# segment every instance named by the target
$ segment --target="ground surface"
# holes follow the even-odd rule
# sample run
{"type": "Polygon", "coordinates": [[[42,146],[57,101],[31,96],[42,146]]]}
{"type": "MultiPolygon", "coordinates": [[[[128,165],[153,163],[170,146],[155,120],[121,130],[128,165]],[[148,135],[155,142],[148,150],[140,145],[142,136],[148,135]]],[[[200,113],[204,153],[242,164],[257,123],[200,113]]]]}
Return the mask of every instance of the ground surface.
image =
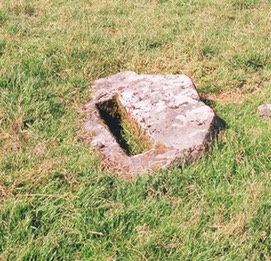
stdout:
{"type": "Polygon", "coordinates": [[[229,0],[123,1],[87,0],[65,1],[60,0],[20,1],[5,0],[0,2],[0,260],[250,260],[270,260],[271,232],[271,121],[257,116],[257,105],[271,100],[271,51],[270,46],[271,0],[229,0]],[[226,123],[226,130],[217,140],[212,151],[205,157],[183,170],[177,168],[128,181],[111,175],[100,169],[95,152],[82,142],[82,106],[91,96],[90,82],[97,78],[128,70],[151,74],[186,74],[193,79],[200,93],[226,123]]]}

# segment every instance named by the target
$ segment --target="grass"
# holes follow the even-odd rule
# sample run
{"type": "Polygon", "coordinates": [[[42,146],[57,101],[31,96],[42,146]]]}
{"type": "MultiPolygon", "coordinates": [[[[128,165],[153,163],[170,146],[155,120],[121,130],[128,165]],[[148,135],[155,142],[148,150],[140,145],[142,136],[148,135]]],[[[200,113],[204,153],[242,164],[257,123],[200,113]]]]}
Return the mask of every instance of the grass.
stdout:
{"type": "Polygon", "coordinates": [[[0,260],[271,260],[271,194],[270,190],[271,158],[271,121],[257,116],[257,105],[271,100],[270,0],[177,0],[99,1],[23,0],[15,1],[7,0],[0,3],[0,260]],[[219,137],[209,154],[184,169],[175,168],[127,181],[100,169],[95,151],[82,141],[83,106],[91,97],[90,83],[95,79],[125,70],[132,70],[139,73],[174,74],[184,73],[194,80],[201,95],[205,97],[214,97],[213,106],[218,115],[226,122],[226,129],[219,137]],[[226,94],[238,94],[241,103],[233,103],[226,94]]]}
{"type": "Polygon", "coordinates": [[[136,121],[133,119],[122,105],[117,95],[114,95],[111,99],[97,104],[96,107],[97,107],[104,125],[109,129],[119,144],[121,148],[125,151],[127,155],[131,156],[139,154],[147,151],[152,148],[151,140],[145,133],[138,125],[136,121]]]}

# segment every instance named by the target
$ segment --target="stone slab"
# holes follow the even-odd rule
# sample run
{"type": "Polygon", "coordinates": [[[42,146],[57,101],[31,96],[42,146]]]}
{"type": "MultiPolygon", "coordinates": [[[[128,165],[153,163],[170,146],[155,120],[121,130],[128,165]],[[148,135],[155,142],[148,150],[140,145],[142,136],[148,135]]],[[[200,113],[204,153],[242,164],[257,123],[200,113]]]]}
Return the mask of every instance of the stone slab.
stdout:
{"type": "Polygon", "coordinates": [[[102,164],[106,167],[115,172],[130,175],[148,172],[159,169],[164,169],[174,165],[190,162],[200,157],[213,139],[219,127],[219,122],[213,110],[201,101],[198,93],[191,79],[184,75],[140,75],[134,72],[123,72],[109,77],[96,80],[92,85],[94,92],[93,98],[85,107],[86,114],[85,123],[85,128],[90,134],[89,142],[99,150],[102,160],[102,164]],[[121,148],[115,138],[101,119],[100,114],[96,105],[105,102],[117,96],[122,106],[138,125],[146,134],[151,141],[152,147],[147,151],[138,155],[130,156],[121,148]]]}
{"type": "Polygon", "coordinates": [[[260,116],[271,117],[271,104],[262,104],[264,105],[260,105],[258,108],[259,114],[262,115],[260,116]]]}

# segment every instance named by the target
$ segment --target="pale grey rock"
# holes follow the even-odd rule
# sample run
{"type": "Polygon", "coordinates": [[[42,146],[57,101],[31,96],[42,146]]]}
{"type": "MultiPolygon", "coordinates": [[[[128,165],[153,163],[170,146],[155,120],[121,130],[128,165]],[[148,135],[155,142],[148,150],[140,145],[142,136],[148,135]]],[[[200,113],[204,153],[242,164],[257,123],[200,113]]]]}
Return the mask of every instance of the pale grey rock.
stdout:
{"type": "Polygon", "coordinates": [[[259,114],[262,115],[260,116],[271,117],[271,104],[262,104],[264,105],[260,105],[258,108],[259,114]]]}
{"type": "Polygon", "coordinates": [[[85,125],[86,130],[92,134],[88,138],[89,142],[98,149],[102,157],[102,161],[109,169],[119,173],[132,174],[148,172],[154,170],[167,168],[176,164],[179,165],[195,160],[203,154],[207,146],[210,144],[219,128],[218,120],[213,110],[202,102],[194,85],[191,79],[184,75],[140,75],[134,72],[124,72],[109,77],[96,80],[93,84],[94,94],[93,98],[85,107],[86,114],[85,125]],[[152,142],[152,147],[149,151],[133,156],[128,156],[120,146],[105,124],[101,120],[97,105],[106,101],[111,100],[113,96],[117,96],[122,105],[131,117],[136,121],[138,125],[146,134],[152,142]]]}

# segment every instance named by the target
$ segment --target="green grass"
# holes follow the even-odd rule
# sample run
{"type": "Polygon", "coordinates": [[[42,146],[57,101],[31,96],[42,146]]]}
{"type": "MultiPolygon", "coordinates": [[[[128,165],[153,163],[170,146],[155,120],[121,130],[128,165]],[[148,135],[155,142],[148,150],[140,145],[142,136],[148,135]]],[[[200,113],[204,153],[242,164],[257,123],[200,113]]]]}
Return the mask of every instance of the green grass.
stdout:
{"type": "Polygon", "coordinates": [[[23,0],[15,1],[8,0],[0,2],[0,260],[271,260],[271,121],[258,117],[257,106],[262,103],[271,101],[270,0],[177,0],[99,1],[23,0]],[[194,80],[201,95],[218,98],[212,102],[216,112],[226,123],[226,129],[218,138],[209,154],[184,169],[174,168],[129,180],[121,179],[102,170],[99,166],[96,152],[82,141],[83,104],[91,98],[91,82],[95,79],[126,70],[152,74],[186,74],[194,80]],[[233,103],[227,94],[238,94],[241,104],[233,103]]]}
{"type": "Polygon", "coordinates": [[[147,151],[152,148],[151,140],[145,133],[142,129],[140,129],[136,121],[133,119],[122,105],[117,95],[113,95],[112,99],[98,103],[96,106],[103,122],[103,125],[107,127],[111,132],[120,146],[125,152],[128,156],[136,155],[147,151]]]}

